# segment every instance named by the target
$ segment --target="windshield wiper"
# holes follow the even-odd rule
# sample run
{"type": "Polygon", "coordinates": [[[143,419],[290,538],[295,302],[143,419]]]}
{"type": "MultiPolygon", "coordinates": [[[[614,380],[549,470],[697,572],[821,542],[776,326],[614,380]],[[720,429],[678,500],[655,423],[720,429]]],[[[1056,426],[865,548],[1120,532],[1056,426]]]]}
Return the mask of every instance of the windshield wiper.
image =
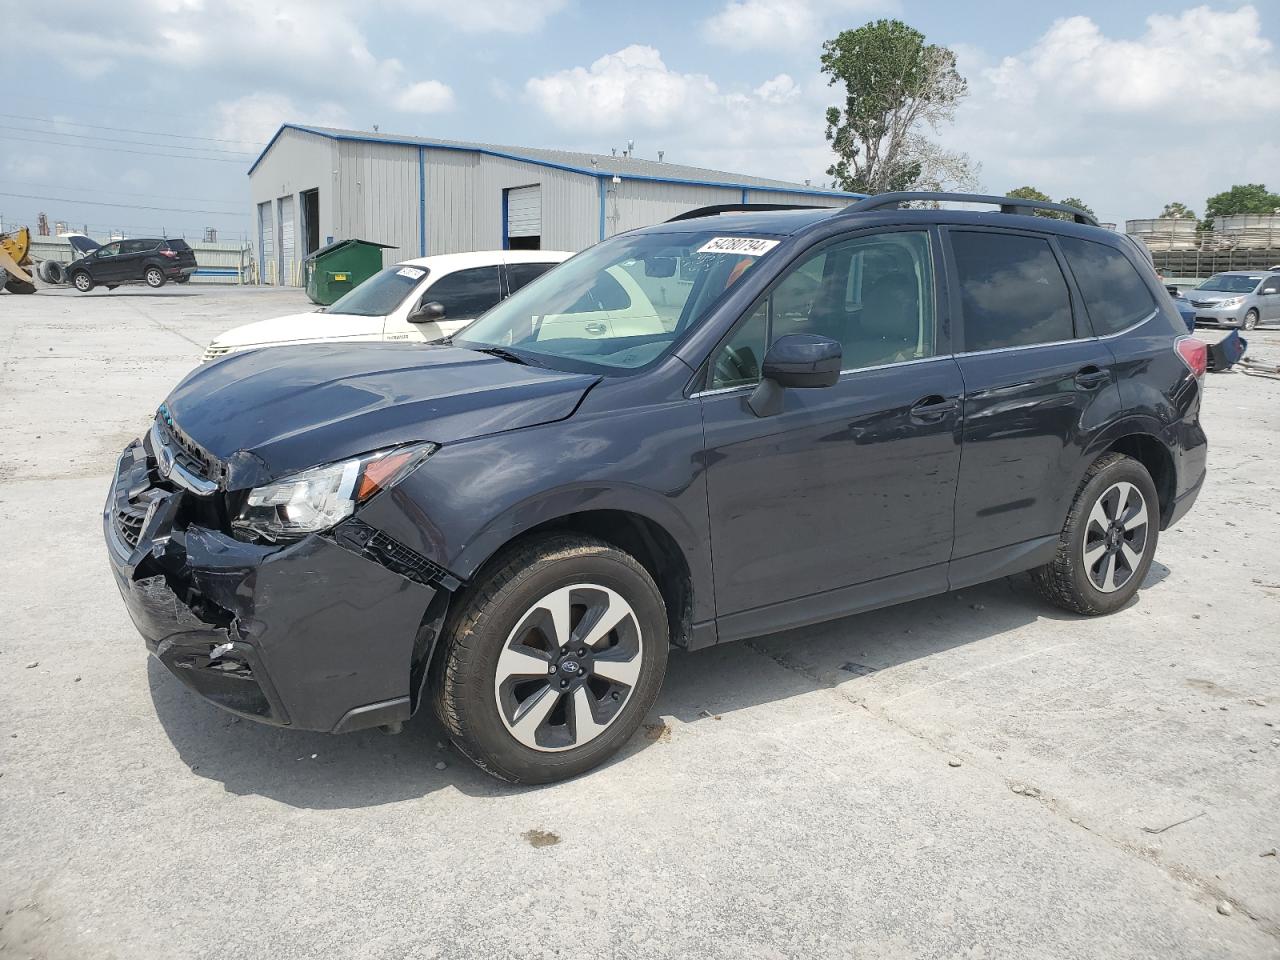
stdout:
{"type": "Polygon", "coordinates": [[[506,360],[517,364],[535,366],[541,366],[532,361],[527,357],[502,347],[496,346],[487,346],[485,347],[474,347],[470,349],[506,360]]]}

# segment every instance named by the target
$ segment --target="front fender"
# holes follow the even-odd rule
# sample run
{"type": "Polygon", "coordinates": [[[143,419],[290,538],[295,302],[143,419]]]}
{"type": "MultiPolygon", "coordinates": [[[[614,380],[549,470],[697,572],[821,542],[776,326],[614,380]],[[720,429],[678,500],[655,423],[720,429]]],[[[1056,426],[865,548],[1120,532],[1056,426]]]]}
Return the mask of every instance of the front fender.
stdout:
{"type": "Polygon", "coordinates": [[[682,550],[693,581],[695,622],[714,616],[700,409],[684,398],[622,410],[604,410],[598,415],[580,412],[573,419],[445,445],[404,481],[370,501],[359,516],[467,581],[500,547],[534,527],[577,513],[602,510],[624,511],[646,518],[666,530],[682,550]]]}

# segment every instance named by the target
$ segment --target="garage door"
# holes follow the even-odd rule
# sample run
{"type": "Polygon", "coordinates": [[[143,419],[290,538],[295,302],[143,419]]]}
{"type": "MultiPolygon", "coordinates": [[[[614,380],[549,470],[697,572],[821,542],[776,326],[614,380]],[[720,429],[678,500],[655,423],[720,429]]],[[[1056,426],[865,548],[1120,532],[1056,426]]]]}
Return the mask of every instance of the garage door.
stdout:
{"type": "Polygon", "coordinates": [[[258,204],[260,238],[259,261],[262,275],[260,279],[264,283],[275,283],[275,268],[274,219],[272,211],[273,204],[269,201],[258,204]]]}
{"type": "Polygon", "coordinates": [[[295,239],[295,212],[293,195],[279,199],[280,243],[280,285],[298,285],[295,239]]]}
{"type": "Polygon", "coordinates": [[[540,184],[507,190],[507,234],[508,238],[541,236],[541,203],[540,184]]]}

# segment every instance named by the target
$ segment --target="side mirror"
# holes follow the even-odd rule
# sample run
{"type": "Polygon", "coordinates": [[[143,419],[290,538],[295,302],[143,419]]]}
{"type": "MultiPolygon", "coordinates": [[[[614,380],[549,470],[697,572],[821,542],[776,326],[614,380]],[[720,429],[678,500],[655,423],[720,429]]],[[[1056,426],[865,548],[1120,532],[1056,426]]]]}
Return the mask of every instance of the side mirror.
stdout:
{"type": "Polygon", "coordinates": [[[444,305],[437,301],[431,301],[421,305],[408,316],[408,321],[412,323],[432,323],[445,319],[446,311],[444,305]]]}
{"type": "Polygon", "coordinates": [[[825,337],[807,334],[793,334],[780,337],[767,349],[762,366],[762,380],[747,402],[753,411],[759,417],[775,415],[782,410],[782,391],[786,388],[815,388],[832,386],[838,382],[842,366],[842,346],[835,340],[825,337]]]}
{"type": "Polygon", "coordinates": [[[653,278],[669,278],[675,274],[676,266],[676,261],[674,257],[651,257],[644,260],[645,276],[653,278]]]}

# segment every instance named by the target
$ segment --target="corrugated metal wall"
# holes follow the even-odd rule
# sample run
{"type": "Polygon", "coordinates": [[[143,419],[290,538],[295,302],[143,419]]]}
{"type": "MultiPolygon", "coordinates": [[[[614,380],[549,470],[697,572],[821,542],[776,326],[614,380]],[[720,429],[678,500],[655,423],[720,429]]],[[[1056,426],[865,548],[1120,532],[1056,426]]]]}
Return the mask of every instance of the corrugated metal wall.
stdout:
{"type": "Polygon", "coordinates": [[[606,179],[605,235],[610,236],[636,228],[663,222],[680,213],[702,206],[741,202],[741,189],[671,184],[645,181],[625,180],[617,185],[606,179]]]}
{"type": "MultiPolygon", "coordinates": [[[[432,148],[420,149],[424,164],[420,172],[418,146],[332,139],[286,128],[250,176],[256,224],[257,204],[319,188],[320,241],[353,237],[395,245],[384,253],[385,265],[419,256],[424,238],[427,255],[502,248],[503,190],[539,185],[542,205],[541,248],[580,251],[601,239],[601,180],[591,175],[466,151],[432,148]],[[425,191],[425,225],[420,223],[420,174],[425,191]]],[[[698,206],[743,202],[743,188],[677,184],[626,179],[616,184],[604,178],[604,236],[658,223],[698,206]]],[[[845,198],[747,190],[747,201],[844,206],[845,198]]]]}
{"type": "MultiPolygon", "coordinates": [[[[285,264],[283,270],[278,262],[278,246],[273,242],[276,226],[274,222],[279,199],[294,196],[294,207],[299,210],[302,202],[295,197],[304,190],[317,189],[319,198],[319,238],[322,245],[328,236],[336,235],[334,223],[334,188],[336,181],[338,143],[325,137],[288,128],[282,132],[250,176],[250,195],[255,237],[253,256],[259,266],[263,282],[276,283],[282,277],[286,280],[302,275],[296,264],[285,264]],[[262,238],[258,235],[261,227],[260,204],[268,204],[273,223],[267,224],[273,249],[267,251],[264,263],[262,238]]],[[[299,242],[297,254],[300,259],[303,253],[299,242]]]]}
{"type": "Polygon", "coordinates": [[[428,149],[425,154],[426,219],[427,255],[477,250],[474,202],[479,175],[480,155],[466,152],[428,149]]]}
{"type": "Polygon", "coordinates": [[[817,207],[843,207],[854,201],[849,198],[798,193],[790,193],[767,191],[753,191],[748,189],[746,203],[757,203],[794,204],[817,207]]]}
{"type": "Polygon", "coordinates": [[[416,147],[381,143],[338,141],[334,228],[335,239],[354,238],[392,245],[393,249],[383,250],[383,263],[387,265],[419,256],[419,182],[418,151],[416,147]]]}

